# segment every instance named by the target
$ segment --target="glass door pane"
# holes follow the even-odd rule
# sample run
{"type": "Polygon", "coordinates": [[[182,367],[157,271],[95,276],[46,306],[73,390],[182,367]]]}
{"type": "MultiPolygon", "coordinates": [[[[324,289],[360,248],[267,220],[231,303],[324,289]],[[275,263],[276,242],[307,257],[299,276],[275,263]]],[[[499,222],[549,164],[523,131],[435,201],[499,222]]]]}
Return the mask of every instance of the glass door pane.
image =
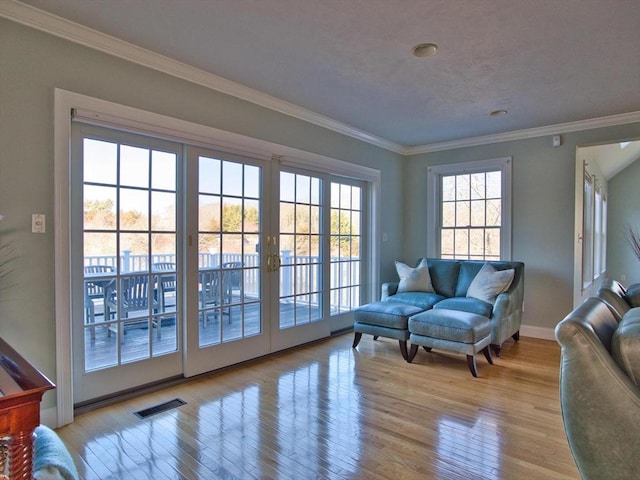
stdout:
{"type": "Polygon", "coordinates": [[[84,162],[83,200],[84,208],[84,221],[85,351],[85,370],[89,371],[147,359],[177,350],[176,315],[177,311],[176,264],[176,153],[88,138],[83,139],[84,162]]]}
{"type": "Polygon", "coordinates": [[[261,169],[257,166],[201,155],[198,159],[198,299],[199,347],[207,347],[259,335],[263,332],[261,311],[260,266],[258,248],[261,231],[260,193],[261,169]]]}
{"type": "Polygon", "coordinates": [[[83,296],[81,320],[75,315],[73,324],[74,344],[74,402],[82,402],[140,385],[140,377],[150,382],[182,373],[179,351],[182,313],[177,260],[178,225],[177,221],[179,145],[93,127],[81,126],[74,138],[74,151],[79,152],[74,160],[80,167],[81,176],[76,184],[79,202],[74,219],[73,236],[81,247],[73,250],[83,296]]]}
{"type": "Polygon", "coordinates": [[[323,319],[322,304],[323,293],[322,270],[322,231],[321,198],[322,180],[316,177],[281,171],[280,176],[279,243],[280,247],[279,310],[279,328],[283,329],[312,323],[323,319]]]}
{"type": "Polygon", "coordinates": [[[331,316],[352,311],[360,305],[361,291],[361,277],[360,272],[362,264],[362,230],[363,214],[362,187],[338,182],[331,182],[330,247],[331,248],[330,263],[331,268],[330,281],[331,297],[330,306],[331,316]]]}

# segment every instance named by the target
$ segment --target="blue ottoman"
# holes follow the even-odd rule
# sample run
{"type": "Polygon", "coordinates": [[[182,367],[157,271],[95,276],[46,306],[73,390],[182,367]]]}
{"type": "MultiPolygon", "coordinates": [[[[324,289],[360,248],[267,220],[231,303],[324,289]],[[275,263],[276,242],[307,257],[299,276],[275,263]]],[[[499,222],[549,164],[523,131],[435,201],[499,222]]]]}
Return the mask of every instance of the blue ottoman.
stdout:
{"type": "Polygon", "coordinates": [[[420,345],[428,352],[433,348],[446,350],[467,355],[467,364],[473,376],[477,377],[475,354],[482,351],[489,363],[493,364],[489,348],[491,337],[491,329],[490,320],[483,316],[468,312],[444,309],[431,309],[413,316],[409,319],[408,326],[410,334],[411,348],[407,361],[412,362],[420,345]]]}
{"type": "Polygon", "coordinates": [[[399,302],[387,301],[380,301],[360,306],[355,311],[354,331],[355,335],[353,344],[353,348],[357,347],[361,339],[363,333],[374,335],[374,340],[380,336],[399,340],[400,351],[404,359],[408,361],[407,340],[409,339],[408,320],[410,316],[420,313],[424,309],[412,305],[399,302]]]}

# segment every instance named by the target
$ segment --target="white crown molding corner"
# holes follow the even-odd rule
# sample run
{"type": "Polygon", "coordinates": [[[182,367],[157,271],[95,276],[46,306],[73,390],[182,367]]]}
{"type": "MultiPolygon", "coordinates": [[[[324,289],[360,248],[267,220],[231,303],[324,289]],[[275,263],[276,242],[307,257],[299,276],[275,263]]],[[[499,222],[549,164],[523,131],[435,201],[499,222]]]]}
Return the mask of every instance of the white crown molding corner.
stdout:
{"type": "Polygon", "coordinates": [[[640,111],[636,111],[623,114],[553,125],[489,135],[423,145],[405,148],[401,154],[408,156],[458,148],[477,146],[490,144],[545,136],[618,125],[640,122],[640,111]]]}
{"type": "Polygon", "coordinates": [[[632,112],[624,114],[496,134],[408,147],[401,145],[272,96],[263,93],[216,75],[180,62],[38,9],[15,0],[0,0],[0,16],[16,22],[82,45],[208,88],[356,139],[407,157],[415,155],[459,148],[477,146],[603,127],[631,123],[640,122],[640,112],[632,112]]]}
{"type": "Polygon", "coordinates": [[[15,0],[0,0],[0,16],[16,22],[73,42],[164,73],[223,93],[336,132],[402,155],[403,146],[301,107],[197,68],[191,66],[108,35],[25,4],[15,0]]]}

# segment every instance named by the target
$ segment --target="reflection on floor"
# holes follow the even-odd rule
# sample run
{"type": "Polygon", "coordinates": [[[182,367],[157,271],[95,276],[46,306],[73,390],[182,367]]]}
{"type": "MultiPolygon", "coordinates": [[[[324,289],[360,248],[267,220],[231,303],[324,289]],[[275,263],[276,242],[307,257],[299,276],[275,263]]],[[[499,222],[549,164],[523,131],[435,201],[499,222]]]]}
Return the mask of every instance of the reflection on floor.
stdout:
{"type": "Polygon", "coordinates": [[[567,445],[558,402],[559,348],[555,342],[522,337],[519,344],[508,342],[492,367],[479,358],[477,380],[470,375],[463,355],[420,351],[412,364],[403,361],[395,341],[365,337],[356,350],[351,348],[352,335],[343,335],[191,380],[179,385],[77,416],[74,423],[58,430],[73,455],[84,480],[113,479],[374,479],[579,479],[567,445]],[[188,404],[141,420],[133,413],[178,397],[188,404]]]}
{"type": "MultiPolygon", "coordinates": [[[[175,306],[172,312],[169,308],[164,316],[158,316],[156,322],[150,331],[148,323],[139,319],[131,321],[130,326],[125,329],[118,351],[117,331],[108,331],[105,325],[100,325],[101,321],[95,322],[96,327],[85,328],[85,370],[89,371],[118,365],[118,353],[120,353],[120,363],[128,363],[174,352],[178,350],[178,338],[175,317],[175,306]]],[[[247,298],[244,303],[218,309],[213,309],[206,313],[207,318],[204,322],[204,312],[199,319],[199,346],[203,347],[237,340],[260,334],[262,330],[261,304],[255,300],[252,304],[247,298]]],[[[320,319],[319,309],[315,306],[300,304],[294,305],[288,302],[281,302],[279,308],[280,313],[279,326],[285,328],[306,323],[311,319],[320,319]]],[[[99,311],[98,318],[103,314],[99,311]]]]}

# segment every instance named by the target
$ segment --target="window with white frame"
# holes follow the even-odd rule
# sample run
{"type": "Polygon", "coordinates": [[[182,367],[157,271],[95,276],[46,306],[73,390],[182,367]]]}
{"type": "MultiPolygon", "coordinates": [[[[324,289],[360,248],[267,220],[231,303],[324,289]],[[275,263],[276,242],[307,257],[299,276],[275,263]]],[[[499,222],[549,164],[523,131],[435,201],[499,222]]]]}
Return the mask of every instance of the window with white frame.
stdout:
{"type": "Polygon", "coordinates": [[[582,277],[583,289],[587,289],[598,277],[606,272],[607,211],[607,194],[606,181],[599,175],[589,171],[585,163],[583,174],[583,229],[582,236],[583,240],[582,257],[582,277]]]}
{"type": "Polygon", "coordinates": [[[583,221],[583,263],[582,267],[583,277],[583,288],[587,288],[591,283],[594,277],[593,261],[595,256],[593,255],[594,249],[594,215],[595,211],[594,202],[595,197],[594,177],[587,172],[585,167],[584,174],[584,198],[583,221]]]}
{"type": "Polygon", "coordinates": [[[362,236],[365,206],[363,201],[365,185],[352,180],[350,184],[345,180],[331,182],[330,240],[331,268],[330,280],[331,298],[331,314],[333,315],[353,310],[361,304],[362,236]]]}
{"type": "Polygon", "coordinates": [[[428,211],[428,256],[440,258],[490,260],[510,260],[511,252],[511,157],[487,160],[434,166],[428,169],[429,206],[428,211]]]}

